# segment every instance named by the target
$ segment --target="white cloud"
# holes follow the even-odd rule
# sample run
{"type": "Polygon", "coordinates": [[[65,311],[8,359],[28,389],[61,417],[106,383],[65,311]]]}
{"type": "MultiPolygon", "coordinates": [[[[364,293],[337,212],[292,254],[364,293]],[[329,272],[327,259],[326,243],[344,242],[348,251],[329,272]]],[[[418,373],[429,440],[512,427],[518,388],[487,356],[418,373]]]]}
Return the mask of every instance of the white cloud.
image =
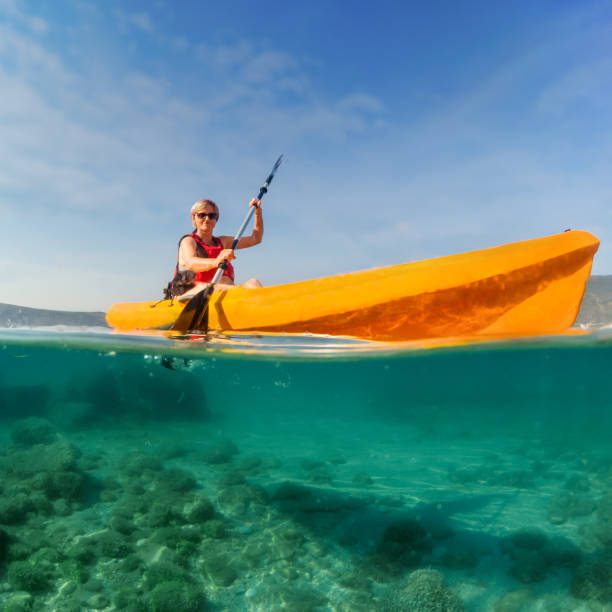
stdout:
{"type": "Polygon", "coordinates": [[[128,20],[135,26],[139,29],[147,33],[153,33],[155,28],[148,13],[144,12],[140,12],[128,15],[128,20]]]}
{"type": "Polygon", "coordinates": [[[286,74],[296,71],[298,67],[298,63],[290,54],[277,51],[263,51],[249,58],[244,64],[242,70],[242,76],[247,82],[254,83],[264,83],[286,74]]]}
{"type": "Polygon", "coordinates": [[[338,108],[347,111],[363,111],[371,113],[378,113],[384,111],[384,106],[381,100],[373,95],[362,93],[353,93],[341,99],[338,103],[338,108]]]}
{"type": "Polygon", "coordinates": [[[225,68],[245,62],[253,52],[253,48],[251,43],[247,41],[241,41],[233,45],[222,45],[216,49],[213,56],[216,66],[220,68],[225,68]]]}
{"type": "Polygon", "coordinates": [[[0,13],[25,26],[36,34],[45,34],[49,29],[49,24],[41,17],[34,15],[29,15],[23,8],[22,3],[15,0],[0,0],[0,13]]]}
{"type": "Polygon", "coordinates": [[[540,111],[558,116],[567,111],[569,106],[576,103],[583,103],[586,109],[596,109],[600,110],[609,107],[612,96],[612,57],[602,57],[573,67],[559,79],[541,92],[538,98],[537,105],[540,111]]]}

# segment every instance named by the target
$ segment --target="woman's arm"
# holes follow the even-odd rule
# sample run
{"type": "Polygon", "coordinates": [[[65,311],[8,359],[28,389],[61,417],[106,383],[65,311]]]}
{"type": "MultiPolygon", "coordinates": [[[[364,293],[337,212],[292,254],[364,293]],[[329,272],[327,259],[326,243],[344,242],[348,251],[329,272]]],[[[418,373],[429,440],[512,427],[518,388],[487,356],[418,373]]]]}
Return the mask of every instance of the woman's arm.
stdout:
{"type": "Polygon", "coordinates": [[[226,259],[230,261],[236,258],[231,249],[223,249],[216,258],[202,258],[196,256],[196,244],[194,239],[188,236],[182,240],[179,250],[179,263],[193,272],[201,272],[217,268],[222,261],[226,259]]]}
{"type": "MultiPolygon", "coordinates": [[[[240,239],[236,247],[238,249],[246,248],[257,245],[262,241],[264,229],[262,212],[261,207],[261,202],[254,197],[249,206],[256,206],[254,215],[255,217],[253,230],[250,236],[247,236],[240,239]]],[[[234,237],[228,236],[221,236],[220,238],[225,248],[231,246],[234,237]]]]}

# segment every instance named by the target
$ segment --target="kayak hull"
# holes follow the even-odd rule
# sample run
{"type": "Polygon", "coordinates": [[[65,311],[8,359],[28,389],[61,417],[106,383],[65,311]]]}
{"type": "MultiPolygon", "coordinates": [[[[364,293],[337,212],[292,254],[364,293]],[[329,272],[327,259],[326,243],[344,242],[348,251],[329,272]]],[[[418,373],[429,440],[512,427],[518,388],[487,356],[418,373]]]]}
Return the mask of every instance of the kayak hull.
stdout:
{"type": "MultiPolygon", "coordinates": [[[[258,289],[237,288],[212,294],[209,313],[209,328],[224,331],[253,331],[342,335],[382,341],[399,341],[460,336],[481,336],[551,334],[567,330],[576,319],[599,241],[586,231],[570,231],[561,234],[445,257],[258,289]]],[[[118,330],[170,329],[188,302],[164,300],[160,302],[123,303],[114,305],[107,314],[107,323],[118,330]]]]}

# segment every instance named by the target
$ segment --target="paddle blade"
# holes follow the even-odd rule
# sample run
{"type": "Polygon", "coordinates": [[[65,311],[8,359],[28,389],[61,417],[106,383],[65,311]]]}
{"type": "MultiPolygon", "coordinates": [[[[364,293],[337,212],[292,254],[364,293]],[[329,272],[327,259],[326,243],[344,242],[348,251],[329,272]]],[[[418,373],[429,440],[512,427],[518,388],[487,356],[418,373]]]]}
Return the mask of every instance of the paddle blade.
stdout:
{"type": "Polygon", "coordinates": [[[211,286],[192,297],[186,305],[179,316],[175,321],[171,328],[173,331],[186,332],[192,330],[198,330],[203,317],[208,310],[208,304],[212,290],[211,286]]]}

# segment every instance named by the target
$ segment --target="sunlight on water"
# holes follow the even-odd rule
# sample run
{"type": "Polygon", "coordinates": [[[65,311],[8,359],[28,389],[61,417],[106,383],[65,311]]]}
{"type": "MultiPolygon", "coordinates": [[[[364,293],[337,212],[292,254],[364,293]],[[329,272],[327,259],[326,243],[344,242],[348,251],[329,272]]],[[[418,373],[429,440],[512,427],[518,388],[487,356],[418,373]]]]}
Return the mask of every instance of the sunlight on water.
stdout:
{"type": "Polygon", "coordinates": [[[0,336],[0,608],[16,610],[229,610],[398,611],[443,610],[599,610],[612,600],[612,451],[610,447],[612,390],[609,381],[612,347],[610,333],[473,344],[376,344],[341,338],[246,335],[211,339],[140,336],[66,330],[51,332],[5,331],[0,336]]]}

